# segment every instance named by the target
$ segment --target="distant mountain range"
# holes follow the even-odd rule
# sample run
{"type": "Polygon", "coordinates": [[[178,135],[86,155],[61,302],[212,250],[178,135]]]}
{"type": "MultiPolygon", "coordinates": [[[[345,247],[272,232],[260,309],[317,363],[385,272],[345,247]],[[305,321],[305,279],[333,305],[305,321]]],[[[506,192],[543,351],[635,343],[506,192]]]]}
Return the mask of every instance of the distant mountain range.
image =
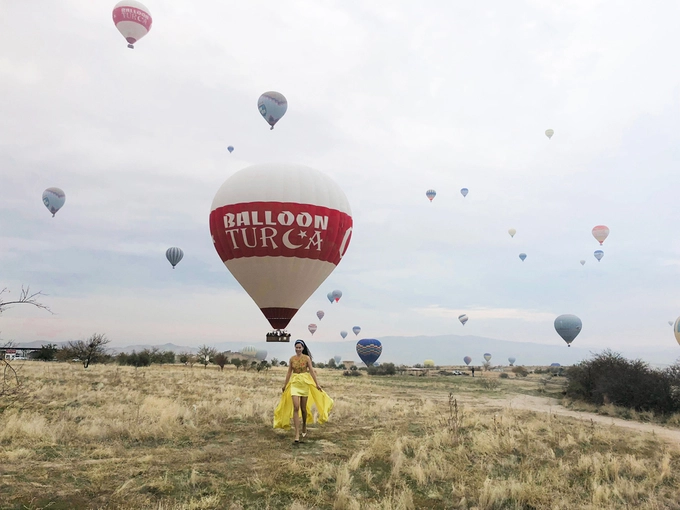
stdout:
{"type": "MultiPolygon", "coordinates": [[[[577,347],[568,347],[561,341],[551,345],[523,342],[513,342],[468,335],[443,335],[439,336],[426,336],[404,337],[391,336],[379,338],[384,349],[378,362],[412,365],[431,358],[438,365],[462,365],[464,356],[471,356],[473,365],[482,365],[484,352],[492,354],[491,364],[508,365],[508,357],[516,357],[516,365],[542,366],[557,363],[564,365],[570,365],[591,357],[594,352],[599,352],[604,349],[593,351],[577,347]]],[[[680,349],[675,345],[664,348],[611,349],[630,359],[640,358],[654,366],[668,366],[680,358],[680,349]]],[[[333,342],[315,342],[311,340],[307,342],[315,360],[324,362],[338,354],[344,360],[360,361],[355,349],[356,340],[333,342]]],[[[287,359],[294,354],[293,343],[241,342],[224,342],[216,344],[206,344],[221,351],[240,351],[243,347],[251,345],[258,349],[268,351],[268,358],[287,359]]],[[[176,353],[197,351],[199,346],[184,346],[167,343],[160,345],[143,344],[108,348],[113,353],[139,351],[145,349],[157,348],[163,351],[170,350],[176,353]]],[[[18,345],[16,347],[37,348],[46,343],[54,343],[60,346],[67,342],[36,341],[18,345]]]]}

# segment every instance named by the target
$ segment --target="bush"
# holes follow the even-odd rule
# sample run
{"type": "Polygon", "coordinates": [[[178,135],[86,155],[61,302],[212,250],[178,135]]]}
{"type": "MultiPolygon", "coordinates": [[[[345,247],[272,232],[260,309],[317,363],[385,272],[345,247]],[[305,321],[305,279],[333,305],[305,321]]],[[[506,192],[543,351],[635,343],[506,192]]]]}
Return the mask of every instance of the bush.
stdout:
{"type": "Polygon", "coordinates": [[[527,377],[529,373],[527,369],[525,367],[521,366],[517,366],[512,368],[512,372],[518,377],[527,377]]]}
{"type": "Polygon", "coordinates": [[[680,384],[680,365],[677,364],[663,371],[653,369],[641,360],[628,360],[610,350],[606,350],[590,359],[568,368],[565,373],[568,381],[566,394],[569,398],[585,401],[599,406],[607,404],[633,409],[637,411],[650,411],[660,414],[670,414],[680,411],[680,395],[678,391],[680,384]]]}
{"type": "Polygon", "coordinates": [[[396,366],[392,363],[385,363],[376,367],[372,366],[368,367],[367,370],[369,375],[385,376],[386,375],[396,375],[396,366]]]}
{"type": "Polygon", "coordinates": [[[348,370],[343,372],[343,376],[348,376],[352,377],[361,376],[362,374],[357,370],[348,370]]]}
{"type": "Polygon", "coordinates": [[[502,379],[508,379],[509,377],[510,376],[506,373],[504,372],[499,375],[499,377],[502,379]]]}

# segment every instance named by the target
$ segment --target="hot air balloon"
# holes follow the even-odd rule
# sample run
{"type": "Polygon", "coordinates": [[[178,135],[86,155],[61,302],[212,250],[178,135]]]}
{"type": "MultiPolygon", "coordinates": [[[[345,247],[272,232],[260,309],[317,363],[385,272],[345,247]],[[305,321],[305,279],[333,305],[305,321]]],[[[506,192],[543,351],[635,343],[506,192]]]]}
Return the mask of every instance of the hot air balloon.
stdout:
{"type": "Polygon", "coordinates": [[[255,357],[257,360],[262,361],[266,359],[268,352],[265,350],[257,350],[255,357]]]}
{"type": "Polygon", "coordinates": [[[258,109],[262,116],[268,123],[271,127],[269,129],[273,130],[275,125],[284,115],[286,113],[288,104],[286,99],[280,92],[270,91],[262,94],[258,100],[258,109]]]}
{"type": "Polygon", "coordinates": [[[514,238],[514,236],[516,233],[516,229],[512,228],[508,230],[509,235],[514,238]]]}
{"type": "Polygon", "coordinates": [[[516,358],[514,357],[510,357],[509,356],[508,361],[510,365],[510,366],[514,366],[514,364],[516,360],[516,358]]]}
{"type": "Polygon", "coordinates": [[[674,328],[674,335],[676,340],[680,345],[680,317],[675,321],[674,325],[673,330],[674,328]]]}
{"type": "Polygon", "coordinates": [[[472,359],[470,356],[465,356],[463,359],[463,360],[467,366],[468,365],[471,363],[472,359]]]}
{"type": "Polygon", "coordinates": [[[674,322],[672,321],[668,321],[668,324],[671,326],[673,326],[674,322]]]}
{"type": "Polygon", "coordinates": [[[436,195],[436,191],[432,189],[426,191],[426,195],[430,202],[434,199],[436,195]]]}
{"type": "Polygon", "coordinates": [[[557,332],[569,346],[582,330],[582,322],[577,316],[569,314],[557,316],[554,322],[554,326],[557,332]]]}
{"type": "Polygon", "coordinates": [[[554,130],[552,129],[548,129],[545,131],[545,135],[550,139],[551,139],[554,133],[554,130]]]}
{"type": "Polygon", "coordinates": [[[604,254],[605,253],[601,250],[597,250],[594,252],[594,256],[598,261],[598,262],[603,258],[604,254]]]}
{"type": "Polygon", "coordinates": [[[521,261],[524,261],[527,257],[528,256],[524,253],[520,253],[519,255],[519,259],[520,257],[521,261]]]}
{"type": "Polygon", "coordinates": [[[176,247],[171,247],[166,250],[166,257],[171,264],[173,269],[174,269],[177,264],[182,260],[183,256],[183,252],[180,248],[176,247]]]}
{"type": "Polygon", "coordinates": [[[320,310],[316,312],[317,317],[320,321],[325,315],[325,313],[321,310],[320,310]]]}
{"type": "Polygon", "coordinates": [[[309,324],[308,327],[309,332],[313,335],[317,329],[317,325],[315,324],[309,324]]]}
{"type": "Polygon", "coordinates": [[[435,367],[435,363],[434,360],[428,359],[426,360],[424,360],[423,365],[425,368],[433,368],[435,367]]]}
{"type": "Polygon", "coordinates": [[[333,358],[337,366],[338,365],[340,364],[342,359],[340,355],[335,355],[334,358],[333,358]]]}
{"type": "Polygon", "coordinates": [[[152,18],[148,8],[141,3],[135,0],[123,0],[115,5],[112,14],[113,20],[116,27],[128,43],[128,48],[133,49],[136,42],[143,37],[150,31],[152,23],[152,18]]]}
{"type": "Polygon", "coordinates": [[[345,339],[348,334],[347,331],[341,331],[340,334],[343,339],[345,339]]]}
{"type": "Polygon", "coordinates": [[[354,326],[352,329],[353,333],[354,331],[355,336],[359,336],[358,335],[361,330],[361,327],[357,326],[354,326]]]}
{"type": "Polygon", "coordinates": [[[42,195],[42,199],[44,204],[54,217],[56,213],[64,205],[65,201],[65,193],[60,188],[54,187],[50,187],[45,190],[42,195]]]}
{"type": "Polygon", "coordinates": [[[549,366],[554,367],[559,367],[561,366],[560,363],[558,363],[554,362],[556,363],[551,363],[551,365],[549,366]]]}
{"type": "Polygon", "coordinates": [[[382,353],[382,346],[379,340],[375,339],[362,339],[357,342],[356,347],[357,353],[366,365],[370,366],[376,362],[382,353]]]}
{"type": "Polygon", "coordinates": [[[468,320],[468,318],[466,314],[463,314],[458,317],[459,320],[462,324],[464,326],[468,320]]]}
{"type": "Polygon", "coordinates": [[[331,304],[334,302],[333,294],[334,293],[330,292],[327,294],[327,298],[331,304]]]}
{"type": "Polygon", "coordinates": [[[469,191],[468,188],[462,188],[460,191],[464,198],[465,197],[467,196],[469,191]]]}
{"type": "Polygon", "coordinates": [[[608,236],[610,232],[609,227],[602,225],[597,225],[592,230],[592,234],[595,239],[602,245],[608,236]]]}
{"type": "Polygon", "coordinates": [[[215,195],[210,216],[210,228],[216,250],[228,269],[255,302],[275,330],[284,330],[302,305],[335,268],[345,253],[350,242],[352,230],[351,210],[346,197],[338,185],[322,172],[303,166],[276,164],[262,164],[245,168],[228,178],[215,195]]]}
{"type": "Polygon", "coordinates": [[[490,353],[485,353],[483,356],[485,360],[485,361],[489,362],[492,356],[490,353]]]}
{"type": "Polygon", "coordinates": [[[585,265],[586,261],[584,260],[580,260],[580,263],[582,266],[585,265]]]}
{"type": "Polygon", "coordinates": [[[227,151],[228,149],[229,153],[232,153],[234,151],[234,147],[232,146],[228,146],[227,151]]]}
{"type": "Polygon", "coordinates": [[[240,352],[241,354],[245,356],[254,358],[256,355],[258,350],[253,346],[247,346],[243,348],[242,348],[240,352]]]}
{"type": "Polygon", "coordinates": [[[343,295],[341,291],[339,290],[335,290],[333,291],[332,292],[332,296],[336,303],[337,303],[342,296],[343,295]]]}

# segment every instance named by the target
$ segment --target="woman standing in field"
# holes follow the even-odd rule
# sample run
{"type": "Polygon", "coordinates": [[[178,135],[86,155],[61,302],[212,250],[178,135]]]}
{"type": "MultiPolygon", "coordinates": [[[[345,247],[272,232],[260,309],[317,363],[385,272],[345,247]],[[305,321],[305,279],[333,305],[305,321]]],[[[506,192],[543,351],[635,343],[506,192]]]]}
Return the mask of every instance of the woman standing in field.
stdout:
{"type": "Polygon", "coordinates": [[[304,341],[297,339],[294,345],[296,354],[290,358],[288,371],[284,385],[282,389],[283,393],[274,414],[274,428],[281,428],[286,429],[290,428],[290,419],[293,418],[295,433],[294,445],[300,443],[300,431],[304,439],[307,433],[307,420],[312,408],[312,404],[316,405],[318,416],[318,423],[325,423],[333,406],[333,401],[322,389],[317,379],[312,363],[312,356],[304,341]],[[302,427],[300,427],[300,411],[302,420],[302,427]]]}

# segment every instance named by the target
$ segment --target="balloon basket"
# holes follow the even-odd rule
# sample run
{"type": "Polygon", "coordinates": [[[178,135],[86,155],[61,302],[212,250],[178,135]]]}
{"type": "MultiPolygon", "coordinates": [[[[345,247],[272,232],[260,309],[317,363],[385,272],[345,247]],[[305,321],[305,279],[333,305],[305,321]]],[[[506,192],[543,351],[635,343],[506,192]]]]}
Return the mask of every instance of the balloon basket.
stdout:
{"type": "Polygon", "coordinates": [[[284,331],[280,331],[276,330],[266,334],[266,342],[290,342],[290,334],[284,331]]]}

